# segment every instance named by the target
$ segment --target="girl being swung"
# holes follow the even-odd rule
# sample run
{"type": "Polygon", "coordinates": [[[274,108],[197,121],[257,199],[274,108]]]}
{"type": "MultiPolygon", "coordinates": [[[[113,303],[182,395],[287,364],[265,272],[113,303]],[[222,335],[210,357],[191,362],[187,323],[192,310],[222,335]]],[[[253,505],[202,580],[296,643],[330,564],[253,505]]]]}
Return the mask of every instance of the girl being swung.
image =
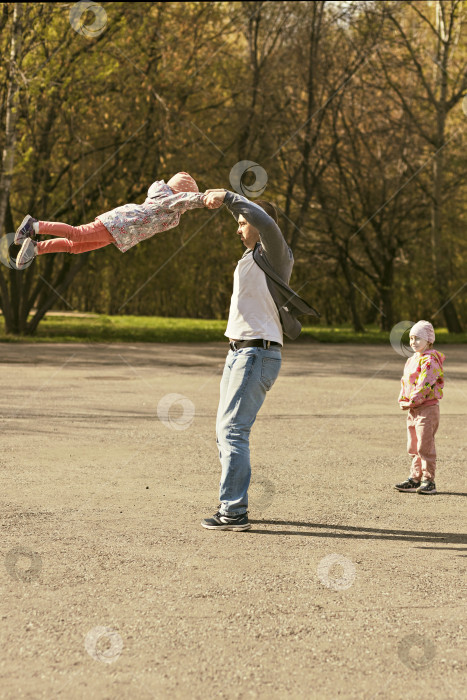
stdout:
{"type": "Polygon", "coordinates": [[[204,194],[200,193],[196,182],[188,173],[179,172],[166,183],[162,180],[154,182],[149,189],[146,199],[143,204],[126,204],[96,217],[94,222],[76,227],[60,222],[39,221],[28,214],[16,231],[14,243],[22,246],[16,260],[16,268],[23,269],[38,255],[64,252],[76,254],[90,251],[113,244],[122,252],[160,232],[176,227],[180,220],[181,214],[190,209],[204,207],[204,194]],[[47,234],[58,238],[39,241],[34,240],[35,236],[47,234]]]}

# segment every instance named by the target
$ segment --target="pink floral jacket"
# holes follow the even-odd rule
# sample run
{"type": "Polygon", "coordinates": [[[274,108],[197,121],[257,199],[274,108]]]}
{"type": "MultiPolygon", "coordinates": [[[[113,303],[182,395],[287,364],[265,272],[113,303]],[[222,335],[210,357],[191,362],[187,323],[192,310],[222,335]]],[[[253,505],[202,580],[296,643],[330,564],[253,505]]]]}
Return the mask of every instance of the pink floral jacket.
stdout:
{"type": "Polygon", "coordinates": [[[405,365],[403,377],[401,379],[401,389],[398,401],[402,407],[412,408],[416,407],[437,404],[443,395],[444,380],[443,377],[443,363],[446,357],[441,353],[433,348],[420,353],[416,353],[408,359],[405,365]]]}
{"type": "Polygon", "coordinates": [[[116,247],[122,252],[126,252],[129,248],[158,233],[176,227],[179,223],[181,214],[190,209],[204,207],[203,198],[203,193],[181,192],[176,195],[163,180],[153,183],[149,189],[147,197],[143,204],[126,204],[95,217],[102,222],[114,239],[116,247]]]}

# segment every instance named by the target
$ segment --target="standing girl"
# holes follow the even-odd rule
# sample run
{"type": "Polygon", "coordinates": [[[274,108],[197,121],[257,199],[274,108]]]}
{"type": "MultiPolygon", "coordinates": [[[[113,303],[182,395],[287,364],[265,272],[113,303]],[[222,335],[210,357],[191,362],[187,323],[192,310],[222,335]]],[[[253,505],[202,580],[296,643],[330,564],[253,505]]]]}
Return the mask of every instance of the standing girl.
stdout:
{"type": "Polygon", "coordinates": [[[425,495],[437,494],[435,482],[436,461],[435,436],[439,423],[439,401],[442,397],[444,384],[443,369],[444,355],[433,348],[435,333],[431,323],[423,320],[416,323],[410,330],[410,345],[415,354],[406,362],[401,383],[401,390],[398,401],[402,410],[407,410],[407,450],[412,459],[410,475],[406,481],[395,485],[395,489],[405,492],[415,492],[425,495]]]}

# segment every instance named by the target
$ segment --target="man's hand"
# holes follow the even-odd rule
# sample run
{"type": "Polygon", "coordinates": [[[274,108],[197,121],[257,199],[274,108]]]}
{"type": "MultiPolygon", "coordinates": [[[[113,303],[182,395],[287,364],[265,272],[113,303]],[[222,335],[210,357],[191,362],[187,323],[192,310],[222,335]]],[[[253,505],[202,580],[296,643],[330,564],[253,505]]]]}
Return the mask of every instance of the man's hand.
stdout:
{"type": "Polygon", "coordinates": [[[225,197],[226,191],[225,189],[210,189],[205,192],[203,196],[203,201],[206,208],[212,209],[219,208],[223,203],[225,197]]]}

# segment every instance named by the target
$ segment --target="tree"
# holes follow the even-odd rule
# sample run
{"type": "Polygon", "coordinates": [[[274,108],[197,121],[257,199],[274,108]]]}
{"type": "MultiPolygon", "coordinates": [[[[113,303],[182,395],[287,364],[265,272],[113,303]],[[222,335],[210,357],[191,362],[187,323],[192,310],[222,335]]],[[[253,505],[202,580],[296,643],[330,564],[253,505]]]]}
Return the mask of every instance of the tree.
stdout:
{"type": "MultiPolygon", "coordinates": [[[[80,189],[73,180],[73,166],[87,161],[89,155],[110,147],[100,145],[77,154],[64,139],[66,117],[72,113],[70,85],[82,83],[84,72],[82,59],[90,47],[69,25],[67,15],[51,4],[24,4],[24,21],[22,25],[22,53],[16,49],[16,75],[21,74],[22,85],[15,88],[14,97],[17,101],[17,110],[10,131],[15,130],[12,137],[6,128],[5,146],[9,148],[10,162],[16,153],[17,165],[15,176],[21,184],[13,191],[2,186],[2,197],[6,199],[6,207],[0,224],[11,232],[15,228],[16,210],[23,216],[26,209],[35,213],[37,218],[52,218],[49,212],[55,208],[55,213],[73,212],[71,223],[78,223],[73,200],[80,189]]],[[[8,283],[0,270],[1,303],[7,330],[14,333],[32,333],[45,314],[63,294],[86,261],[86,255],[73,262],[66,257],[58,267],[53,255],[38,266],[32,266],[20,272],[11,263],[8,283]],[[29,312],[34,308],[34,317],[28,321],[29,312]]],[[[9,37],[12,53],[18,42],[17,3],[11,20],[9,37]]],[[[94,48],[101,38],[94,39],[94,48]]]]}
{"type": "Polygon", "coordinates": [[[434,3],[412,2],[405,3],[410,9],[410,13],[401,13],[388,5],[389,18],[396,31],[397,40],[397,51],[393,51],[390,59],[385,48],[379,52],[386,82],[413,125],[413,129],[426,143],[426,160],[432,164],[430,203],[431,213],[431,261],[439,305],[442,309],[449,331],[458,333],[463,331],[456,311],[452,287],[449,283],[449,259],[444,226],[445,194],[445,184],[448,166],[446,159],[446,149],[456,134],[449,134],[448,117],[467,92],[467,56],[465,44],[460,43],[460,38],[465,35],[467,23],[465,4],[460,0],[438,0],[434,3]],[[398,76],[402,70],[410,73],[417,78],[408,85],[401,85],[398,76]],[[416,31],[412,30],[414,17],[418,18],[416,31]],[[427,54],[431,61],[427,64],[427,54]]]}
{"type": "MultiPolygon", "coordinates": [[[[2,101],[2,117],[4,114],[5,126],[0,179],[0,234],[2,234],[7,211],[9,207],[9,199],[13,174],[16,139],[16,125],[18,116],[19,90],[20,73],[19,68],[21,49],[23,3],[15,3],[11,23],[11,29],[9,61],[6,67],[6,79],[3,86],[7,96],[2,101]]],[[[18,316],[18,305],[14,303],[21,294],[18,284],[18,280],[9,262],[9,244],[13,241],[2,237],[0,254],[1,260],[10,270],[11,300],[8,293],[8,285],[0,269],[0,298],[7,329],[14,329],[17,324],[18,316]]],[[[8,23],[8,7],[3,5],[2,28],[8,23]]]]}
{"type": "MultiPolygon", "coordinates": [[[[60,219],[77,226],[125,202],[143,202],[150,183],[187,169],[202,189],[223,186],[232,189],[230,170],[240,160],[253,160],[266,170],[268,182],[263,196],[277,202],[282,213],[281,226],[296,258],[293,285],[321,309],[328,323],[349,321],[360,331],[375,312],[387,328],[399,314],[432,314],[437,306],[451,316],[449,296],[461,287],[466,268],[463,243],[458,234],[466,215],[462,156],[452,147],[463,139],[459,103],[465,84],[466,49],[461,32],[466,27],[460,4],[450,0],[437,8],[431,3],[388,2],[254,2],[141,3],[104,3],[108,26],[94,39],[79,34],[70,26],[68,9],[54,3],[5,3],[0,14],[0,124],[0,147],[3,157],[0,200],[3,230],[11,234],[27,212],[40,219],[60,219]],[[436,306],[426,307],[428,277],[435,279],[436,306]]],[[[230,297],[232,269],[241,250],[228,214],[198,211],[185,215],[178,227],[122,254],[112,246],[87,255],[40,256],[26,271],[0,268],[0,301],[8,331],[25,334],[34,332],[47,310],[74,308],[97,312],[208,317],[224,317],[230,297]]],[[[459,294],[455,301],[459,310],[464,301],[459,294]]]]}

